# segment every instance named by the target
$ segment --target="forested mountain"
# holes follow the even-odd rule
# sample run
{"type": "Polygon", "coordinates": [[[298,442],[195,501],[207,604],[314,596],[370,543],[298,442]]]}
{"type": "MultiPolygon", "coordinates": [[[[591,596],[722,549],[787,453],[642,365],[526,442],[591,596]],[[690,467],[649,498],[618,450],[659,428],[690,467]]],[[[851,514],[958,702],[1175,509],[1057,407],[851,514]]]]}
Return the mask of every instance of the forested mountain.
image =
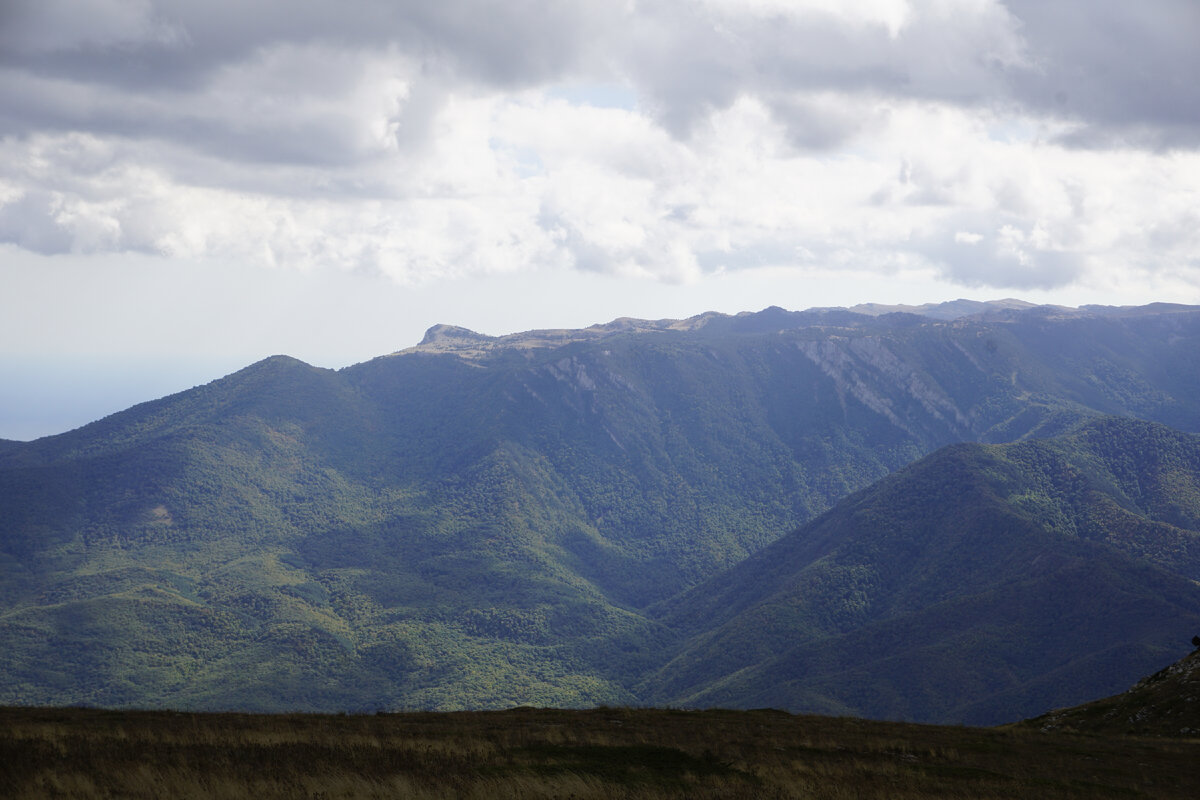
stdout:
{"type": "Polygon", "coordinates": [[[948,446],[841,502],[825,515],[657,609],[657,616],[686,642],[682,652],[647,682],[645,698],[688,705],[773,706],[869,717],[992,724],[1103,696],[1168,662],[1186,646],[1191,629],[1200,630],[1200,438],[1151,423],[1111,417],[1089,422],[1069,436],[1005,445],[964,444],[948,446]]]}
{"type": "Polygon", "coordinates": [[[1021,727],[1031,727],[1044,731],[1066,731],[1099,735],[1126,735],[1194,738],[1200,735],[1200,647],[1176,662],[1141,680],[1125,692],[1071,708],[1058,709],[1034,719],[1024,721],[1021,727]]]}
{"type": "MultiPolygon", "coordinates": [[[[754,564],[725,571],[785,535],[780,547],[826,529],[801,526],[845,497],[944,445],[959,442],[1005,442],[1064,433],[1100,415],[1122,415],[1200,431],[1200,310],[1174,306],[1072,310],[1011,304],[967,308],[974,316],[954,317],[953,309],[782,311],[653,322],[624,320],[579,331],[542,331],[496,338],[439,325],[415,348],[333,372],[277,356],[210,384],[130,409],[67,434],[0,447],[0,702],[270,709],[454,708],[536,704],[581,705],[648,700],[743,702],[714,660],[710,687],[687,668],[714,638],[753,630],[736,615],[771,599],[751,592],[730,598],[701,626],[681,603],[701,602],[754,564]]],[[[1124,529],[1112,529],[1109,545],[1056,534],[1075,549],[1060,557],[1098,564],[1083,590],[1094,594],[1108,573],[1140,591],[1159,581],[1155,613],[1171,613],[1192,594],[1180,565],[1148,546],[1132,556],[1124,529]]],[[[958,591],[931,579],[908,601],[873,599],[860,624],[866,627],[958,591]]],[[[1135,655],[1111,655],[1114,680],[1135,679],[1170,639],[1129,642],[1135,655]]],[[[834,701],[875,715],[954,715],[969,703],[959,698],[906,707],[834,701]]],[[[757,670],[784,664],[765,628],[757,670]]],[[[960,500],[934,481],[931,502],[949,510],[960,500]]],[[[1031,521],[1045,500],[1038,494],[1016,505],[1031,521]]],[[[825,626],[796,634],[847,637],[851,630],[825,626]]],[[[798,705],[797,691],[756,705],[798,705]]],[[[1029,542],[1041,542],[1047,523],[1030,521],[1029,542]]],[[[1059,503],[1053,512],[1073,521],[1077,508],[1059,503]]],[[[1035,680],[1036,664],[1012,688],[1035,680]]]]}

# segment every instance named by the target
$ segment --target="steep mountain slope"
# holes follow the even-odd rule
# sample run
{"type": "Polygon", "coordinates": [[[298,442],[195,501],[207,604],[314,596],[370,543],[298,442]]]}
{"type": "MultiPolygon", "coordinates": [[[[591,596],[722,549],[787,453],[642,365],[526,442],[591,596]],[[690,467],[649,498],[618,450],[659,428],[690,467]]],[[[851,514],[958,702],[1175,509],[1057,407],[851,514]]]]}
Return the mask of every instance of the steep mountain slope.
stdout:
{"type": "Polygon", "coordinates": [[[1110,693],[1178,648],[1200,619],[1200,439],[1151,423],[1106,417],[1066,437],[1001,446],[962,444],[943,449],[842,502],[832,511],[725,572],[666,603],[658,612],[662,623],[689,636],[680,653],[646,684],[646,697],[656,702],[753,707],[767,703],[787,708],[917,720],[990,724],[1030,715],[1049,705],[1076,702],[1110,693]]]}
{"type": "Polygon", "coordinates": [[[0,702],[271,708],[479,707],[633,701],[632,688],[677,637],[645,609],[734,564],[862,487],[942,445],[962,440],[1003,441],[1058,432],[1099,413],[1125,413],[1200,431],[1200,312],[1182,307],[1092,311],[1011,307],[952,321],[909,314],[864,315],[841,310],[703,316],[683,321],[621,321],[580,331],[544,331],[494,338],[440,325],[417,348],[333,372],[276,356],[201,388],[147,403],[67,434],[0,448],[0,702]]]}
{"type": "Polygon", "coordinates": [[[1047,731],[1065,731],[1104,735],[1116,734],[1200,738],[1200,648],[1178,661],[1143,679],[1123,693],[1072,708],[1059,709],[1031,720],[1024,721],[1021,725],[1047,731]]]}

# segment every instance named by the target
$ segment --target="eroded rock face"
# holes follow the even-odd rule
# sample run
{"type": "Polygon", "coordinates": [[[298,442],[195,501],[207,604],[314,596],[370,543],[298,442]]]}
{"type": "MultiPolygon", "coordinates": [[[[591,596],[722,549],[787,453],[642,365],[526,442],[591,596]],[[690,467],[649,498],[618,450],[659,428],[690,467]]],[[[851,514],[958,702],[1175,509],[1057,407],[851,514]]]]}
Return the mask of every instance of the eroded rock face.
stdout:
{"type": "MultiPolygon", "coordinates": [[[[886,339],[872,336],[854,337],[831,336],[823,339],[807,339],[796,343],[796,347],[833,382],[840,394],[850,396],[907,433],[914,434],[914,410],[952,431],[956,437],[972,438],[973,430],[970,409],[964,409],[927,375],[920,374],[912,363],[895,354],[886,339]]],[[[969,368],[982,374],[989,371],[956,342],[956,349],[969,368]]]]}
{"type": "Polygon", "coordinates": [[[896,408],[895,396],[898,389],[903,399],[915,401],[930,417],[950,425],[957,432],[965,433],[970,427],[968,419],[945,392],[924,378],[910,365],[897,356],[882,339],[875,337],[844,338],[830,337],[823,340],[805,340],[796,343],[797,348],[832,380],[840,393],[848,394],[898,427],[912,433],[909,417],[896,408]]]}

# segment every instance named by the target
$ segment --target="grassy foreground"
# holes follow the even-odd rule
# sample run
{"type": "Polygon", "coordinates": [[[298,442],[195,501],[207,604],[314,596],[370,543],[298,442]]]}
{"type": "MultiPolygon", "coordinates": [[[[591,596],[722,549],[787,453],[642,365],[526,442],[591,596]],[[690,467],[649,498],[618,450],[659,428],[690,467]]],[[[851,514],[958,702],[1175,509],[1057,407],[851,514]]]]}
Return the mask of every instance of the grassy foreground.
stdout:
{"type": "Polygon", "coordinates": [[[0,707],[0,796],[8,798],[365,798],[706,798],[860,798],[1013,798],[1200,797],[1200,741],[1085,736],[1029,730],[926,726],[757,711],[685,711],[609,708],[581,711],[526,709],[492,712],[379,714],[374,716],[206,714],[0,707]]]}

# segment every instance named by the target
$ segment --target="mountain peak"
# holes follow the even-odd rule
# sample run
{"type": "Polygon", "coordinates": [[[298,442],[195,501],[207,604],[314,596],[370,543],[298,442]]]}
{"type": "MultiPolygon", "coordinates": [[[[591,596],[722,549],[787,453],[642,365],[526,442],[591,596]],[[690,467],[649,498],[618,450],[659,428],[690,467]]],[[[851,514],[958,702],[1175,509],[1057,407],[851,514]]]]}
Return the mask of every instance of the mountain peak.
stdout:
{"type": "Polygon", "coordinates": [[[488,341],[494,338],[490,336],[473,331],[464,327],[445,324],[437,324],[429,327],[419,345],[428,345],[449,342],[479,342],[488,341]]]}

